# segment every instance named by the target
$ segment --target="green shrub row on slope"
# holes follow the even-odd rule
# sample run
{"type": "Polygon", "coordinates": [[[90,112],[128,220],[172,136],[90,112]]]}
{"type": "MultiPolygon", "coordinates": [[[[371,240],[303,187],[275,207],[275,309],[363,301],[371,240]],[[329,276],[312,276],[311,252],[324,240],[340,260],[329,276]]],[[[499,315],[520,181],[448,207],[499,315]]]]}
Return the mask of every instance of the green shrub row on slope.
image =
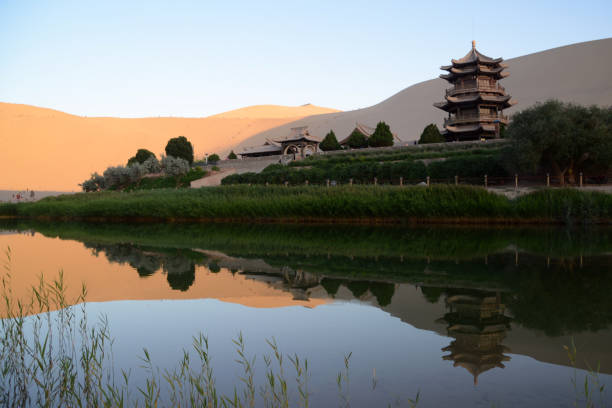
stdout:
{"type": "Polygon", "coordinates": [[[352,178],[353,183],[371,184],[376,177],[377,183],[386,184],[399,184],[400,176],[404,183],[414,183],[425,182],[427,175],[433,180],[451,181],[456,176],[463,178],[476,178],[481,179],[485,174],[491,177],[507,177],[508,173],[501,167],[499,156],[476,156],[472,157],[459,157],[430,163],[426,166],[422,161],[374,162],[352,162],[341,164],[335,164],[323,167],[319,166],[314,166],[310,168],[298,168],[279,165],[268,166],[262,173],[246,173],[230,175],[222,180],[222,184],[226,185],[235,184],[282,184],[286,182],[293,185],[303,184],[307,181],[311,184],[325,184],[327,180],[333,180],[342,184],[348,184],[352,178]]]}

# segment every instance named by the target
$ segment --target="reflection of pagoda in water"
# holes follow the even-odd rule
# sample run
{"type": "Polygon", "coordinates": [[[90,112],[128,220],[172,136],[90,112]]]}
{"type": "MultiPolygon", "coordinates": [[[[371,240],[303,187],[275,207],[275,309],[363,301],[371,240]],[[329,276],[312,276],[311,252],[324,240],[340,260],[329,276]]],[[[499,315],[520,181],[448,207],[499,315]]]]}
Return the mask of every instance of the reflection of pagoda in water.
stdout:
{"type": "Polygon", "coordinates": [[[510,357],[503,355],[510,350],[501,344],[509,327],[510,318],[504,315],[505,307],[501,300],[500,292],[496,293],[472,290],[467,293],[450,293],[446,300],[447,312],[442,320],[448,324],[448,335],[455,339],[449,345],[441,350],[451,353],[442,357],[443,359],[453,361],[455,367],[462,366],[474,376],[474,384],[477,384],[479,374],[496,367],[505,368],[503,361],[509,361],[510,357]]]}

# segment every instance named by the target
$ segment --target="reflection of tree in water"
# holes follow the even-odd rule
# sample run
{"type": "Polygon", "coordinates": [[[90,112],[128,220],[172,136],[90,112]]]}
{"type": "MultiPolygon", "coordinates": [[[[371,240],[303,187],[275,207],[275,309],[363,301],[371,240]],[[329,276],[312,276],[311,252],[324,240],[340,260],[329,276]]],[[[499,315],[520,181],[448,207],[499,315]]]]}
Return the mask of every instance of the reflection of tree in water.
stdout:
{"type": "Polygon", "coordinates": [[[164,258],[163,265],[164,272],[167,272],[167,281],[172,289],[184,291],[188,290],[195,280],[195,265],[194,261],[178,253],[173,255],[167,256],[164,258]]]}
{"type": "Polygon", "coordinates": [[[508,306],[516,320],[526,327],[542,330],[549,336],[559,336],[584,331],[596,331],[608,328],[612,320],[612,257],[597,257],[585,258],[575,257],[547,260],[533,258],[518,270],[513,287],[515,294],[509,302],[508,306]]]}
{"type": "MultiPolygon", "coordinates": [[[[447,323],[447,334],[455,339],[442,351],[450,352],[442,359],[453,361],[455,367],[462,366],[474,376],[474,384],[477,384],[478,377],[481,373],[496,367],[505,368],[503,362],[511,359],[503,353],[510,351],[507,347],[501,344],[510,328],[510,318],[504,315],[505,308],[499,292],[463,289],[447,289],[445,303],[448,311],[440,321],[447,323]]],[[[438,290],[427,291],[431,295],[438,292],[438,290]]]]}
{"type": "Polygon", "coordinates": [[[130,244],[118,244],[110,245],[94,244],[96,245],[86,244],[87,247],[92,248],[96,256],[102,251],[111,263],[128,264],[138,272],[139,276],[144,278],[149,276],[161,269],[166,273],[168,282],[171,288],[176,290],[185,291],[189,289],[195,280],[195,266],[201,264],[204,257],[200,254],[195,254],[190,251],[170,249],[162,251],[156,248],[153,252],[130,244]]]}

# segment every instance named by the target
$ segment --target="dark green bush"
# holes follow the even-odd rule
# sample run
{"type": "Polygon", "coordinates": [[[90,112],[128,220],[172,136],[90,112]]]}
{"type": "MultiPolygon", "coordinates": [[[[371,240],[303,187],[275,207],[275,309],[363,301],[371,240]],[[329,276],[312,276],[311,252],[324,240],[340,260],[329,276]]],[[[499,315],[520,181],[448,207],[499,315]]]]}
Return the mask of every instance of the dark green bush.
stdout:
{"type": "Polygon", "coordinates": [[[378,147],[393,146],[394,142],[392,133],[389,126],[385,122],[381,122],[378,123],[374,132],[368,139],[368,145],[371,147],[378,147]]]}
{"type": "Polygon", "coordinates": [[[167,144],[165,150],[167,156],[171,156],[184,159],[190,164],[192,164],[194,160],[193,147],[186,137],[181,136],[174,138],[170,139],[167,144]]]}

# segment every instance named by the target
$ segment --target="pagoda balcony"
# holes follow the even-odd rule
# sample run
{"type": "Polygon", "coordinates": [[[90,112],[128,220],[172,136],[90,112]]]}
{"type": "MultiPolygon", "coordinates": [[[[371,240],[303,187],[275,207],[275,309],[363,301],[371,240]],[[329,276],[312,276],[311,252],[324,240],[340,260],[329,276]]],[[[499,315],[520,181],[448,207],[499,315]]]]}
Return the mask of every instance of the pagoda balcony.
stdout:
{"type": "Polygon", "coordinates": [[[457,84],[452,88],[446,89],[446,96],[453,96],[457,94],[464,93],[491,92],[505,93],[505,88],[497,83],[495,84],[488,84],[482,83],[476,84],[474,81],[473,83],[461,84],[457,84]]]}
{"type": "Polygon", "coordinates": [[[449,118],[445,118],[444,122],[444,126],[468,123],[481,122],[493,122],[498,121],[501,123],[508,123],[509,117],[500,113],[501,114],[478,114],[462,115],[449,118]]]}

